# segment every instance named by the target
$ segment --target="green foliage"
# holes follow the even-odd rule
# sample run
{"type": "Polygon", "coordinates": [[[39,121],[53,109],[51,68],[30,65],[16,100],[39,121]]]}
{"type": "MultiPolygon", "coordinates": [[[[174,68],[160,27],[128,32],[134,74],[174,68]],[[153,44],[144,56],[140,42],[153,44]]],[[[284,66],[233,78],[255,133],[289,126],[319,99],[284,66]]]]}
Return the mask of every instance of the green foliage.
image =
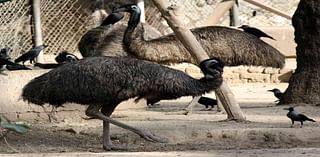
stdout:
{"type": "MultiPolygon", "coordinates": [[[[7,118],[3,117],[0,116],[0,129],[4,129],[8,131],[6,132],[13,131],[19,134],[25,134],[28,130],[30,128],[28,124],[23,122],[17,122],[11,123],[7,118]],[[7,120],[4,122],[1,120],[3,119],[7,120]]],[[[4,134],[2,137],[5,136],[4,134]]],[[[1,139],[1,135],[0,137],[1,139]]]]}

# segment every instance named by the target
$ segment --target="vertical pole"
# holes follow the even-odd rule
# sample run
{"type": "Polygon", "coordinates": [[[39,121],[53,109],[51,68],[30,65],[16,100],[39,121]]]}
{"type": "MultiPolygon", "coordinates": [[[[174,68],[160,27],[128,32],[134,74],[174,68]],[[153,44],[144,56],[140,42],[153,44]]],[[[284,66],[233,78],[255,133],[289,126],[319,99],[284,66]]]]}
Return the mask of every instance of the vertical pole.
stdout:
{"type": "MultiPolygon", "coordinates": [[[[34,22],[34,38],[35,46],[38,46],[43,44],[42,36],[41,25],[41,20],[40,15],[41,17],[40,10],[40,0],[32,0],[32,11],[34,22]]],[[[36,57],[37,62],[43,62],[43,51],[41,51],[37,58],[36,57]]]]}
{"type": "Polygon", "coordinates": [[[238,5],[236,2],[231,9],[230,7],[230,26],[239,26],[239,17],[238,19],[239,15],[238,5]]]}
{"type": "Polygon", "coordinates": [[[145,13],[144,0],[138,0],[137,3],[137,4],[141,11],[140,21],[141,23],[145,23],[145,13]]]}

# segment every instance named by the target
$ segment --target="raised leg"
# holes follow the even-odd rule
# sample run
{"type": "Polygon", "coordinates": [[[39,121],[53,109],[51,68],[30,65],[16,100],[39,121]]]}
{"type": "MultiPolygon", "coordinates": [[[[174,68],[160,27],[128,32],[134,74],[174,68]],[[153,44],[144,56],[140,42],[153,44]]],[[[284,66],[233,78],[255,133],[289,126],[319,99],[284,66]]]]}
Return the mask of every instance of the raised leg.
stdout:
{"type": "Polygon", "coordinates": [[[303,127],[303,121],[300,121],[301,123],[300,129],[301,128],[303,127]]]}
{"type": "MultiPolygon", "coordinates": [[[[166,142],[166,140],[161,139],[151,134],[138,129],[120,122],[113,119],[104,115],[99,111],[101,107],[102,106],[96,105],[90,105],[87,109],[86,111],[86,115],[90,117],[102,120],[107,123],[104,123],[104,142],[105,146],[112,146],[109,144],[112,144],[110,138],[110,127],[108,123],[111,123],[115,125],[133,132],[137,134],[141,137],[149,141],[154,142],[166,142]]],[[[111,111],[110,115],[114,111],[111,111]]]]}

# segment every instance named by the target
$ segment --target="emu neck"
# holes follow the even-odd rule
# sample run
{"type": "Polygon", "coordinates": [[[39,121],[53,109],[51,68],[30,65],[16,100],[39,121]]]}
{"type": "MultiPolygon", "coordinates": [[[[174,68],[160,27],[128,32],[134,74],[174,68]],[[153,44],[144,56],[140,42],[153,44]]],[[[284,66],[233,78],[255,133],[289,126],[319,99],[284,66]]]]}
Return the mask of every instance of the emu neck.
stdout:
{"type": "Polygon", "coordinates": [[[133,33],[135,29],[139,23],[140,19],[140,13],[136,12],[132,12],[134,13],[131,13],[127,28],[124,34],[123,43],[124,41],[125,46],[129,47],[131,43],[133,37],[132,36],[133,33]]]}

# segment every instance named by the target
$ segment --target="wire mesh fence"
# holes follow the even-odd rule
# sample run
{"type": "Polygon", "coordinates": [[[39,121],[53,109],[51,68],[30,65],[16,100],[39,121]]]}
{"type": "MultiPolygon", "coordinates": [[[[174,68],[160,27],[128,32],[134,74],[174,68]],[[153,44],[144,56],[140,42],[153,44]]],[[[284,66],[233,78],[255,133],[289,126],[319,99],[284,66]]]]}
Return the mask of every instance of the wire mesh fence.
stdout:
{"type": "MultiPolygon", "coordinates": [[[[43,52],[47,54],[53,54],[65,50],[72,52],[78,51],[77,44],[81,37],[87,30],[87,23],[91,14],[93,13],[95,6],[95,1],[79,0],[41,0],[41,16],[43,36],[43,42],[50,46],[43,52]]],[[[31,0],[12,0],[12,1],[0,4],[0,10],[1,14],[0,21],[0,32],[2,37],[0,39],[0,47],[11,47],[11,57],[15,57],[34,46],[33,41],[31,7],[31,0]]],[[[166,0],[170,4],[175,4],[180,6],[183,16],[183,20],[189,28],[197,27],[201,26],[217,5],[219,1],[213,0],[166,0]]],[[[239,0],[239,16],[240,24],[247,24],[257,26],[291,26],[291,20],[286,19],[243,1],[239,0]]],[[[171,31],[165,21],[161,16],[157,8],[153,5],[151,0],[145,0],[146,11],[146,22],[158,29],[161,33],[165,34],[171,31]]],[[[297,7],[299,0],[284,1],[280,0],[259,0],[263,3],[280,10],[284,10],[287,14],[292,15],[297,7]]],[[[135,2],[135,0],[112,0],[114,1],[105,0],[105,7],[108,12],[114,5],[118,5],[135,2]]],[[[229,26],[229,15],[227,14],[219,21],[219,25],[229,26]]]]}

